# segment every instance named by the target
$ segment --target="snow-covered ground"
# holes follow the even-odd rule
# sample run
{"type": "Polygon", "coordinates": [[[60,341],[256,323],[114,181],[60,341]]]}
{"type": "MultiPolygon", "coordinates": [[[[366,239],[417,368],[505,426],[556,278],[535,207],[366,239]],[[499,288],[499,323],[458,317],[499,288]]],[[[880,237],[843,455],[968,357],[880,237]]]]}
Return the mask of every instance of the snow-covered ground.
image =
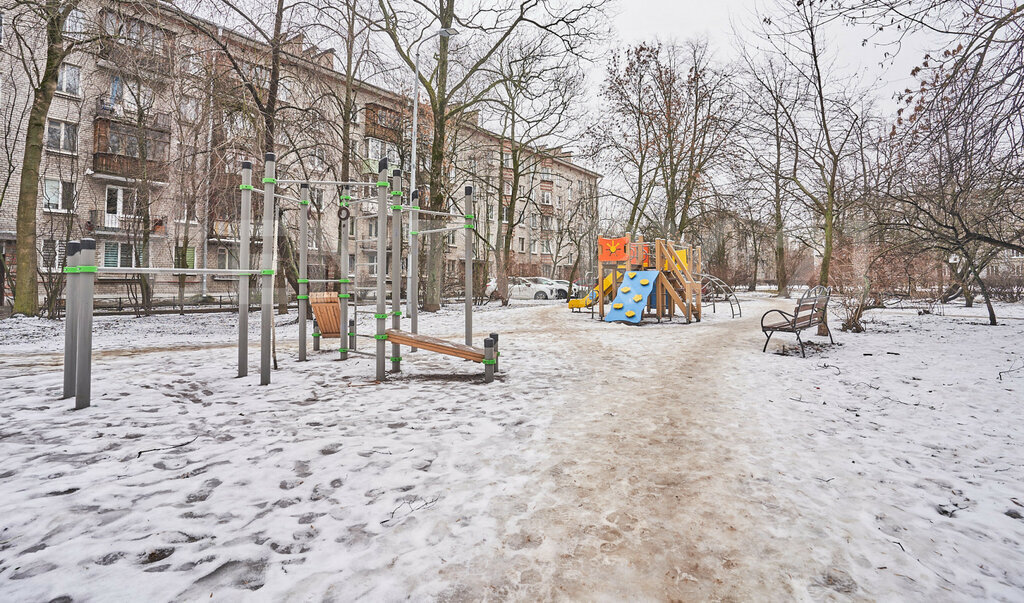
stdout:
{"type": "MultiPolygon", "coordinates": [[[[76,411],[60,397],[62,324],[33,318],[0,322],[0,600],[307,600],[650,599],[1021,600],[1024,596],[1024,469],[1021,452],[1024,346],[1024,307],[1000,306],[1001,326],[984,326],[984,308],[946,307],[943,317],[897,309],[871,312],[866,334],[835,333],[838,346],[814,345],[802,360],[792,337],[777,335],[763,355],[758,319],[766,309],[793,303],[756,296],[744,299],[744,319],[730,319],[722,307],[700,324],[609,325],[551,303],[482,308],[475,320],[476,339],[501,332],[502,372],[496,383],[483,384],[479,365],[431,354],[404,352],[403,372],[377,385],[370,358],[340,362],[327,352],[297,363],[294,316],[278,317],[279,367],[270,386],[258,386],[255,329],[249,378],[235,379],[234,318],[231,314],[96,319],[92,409],[76,411]]],[[[460,341],[462,317],[458,307],[421,317],[421,332],[460,341]]]]}

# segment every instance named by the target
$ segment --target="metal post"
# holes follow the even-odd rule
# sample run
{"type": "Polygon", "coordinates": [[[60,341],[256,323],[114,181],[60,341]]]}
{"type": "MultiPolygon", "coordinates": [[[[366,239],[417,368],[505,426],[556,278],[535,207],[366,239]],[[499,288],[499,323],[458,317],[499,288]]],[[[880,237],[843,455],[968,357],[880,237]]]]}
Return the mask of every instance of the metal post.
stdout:
{"type": "Polygon", "coordinates": [[[67,247],[65,298],[65,336],[63,393],[62,400],[75,396],[76,362],[76,344],[79,296],[78,289],[79,278],[77,270],[80,260],[81,245],[79,241],[69,241],[67,247]]]}
{"type": "MultiPolygon", "coordinates": [[[[351,319],[348,322],[348,333],[349,349],[353,351],[356,349],[356,341],[355,320],[351,319]]],[[[347,353],[346,356],[347,359],[347,353]]]]}
{"type": "Polygon", "coordinates": [[[473,277],[474,243],[473,186],[466,186],[464,206],[465,216],[465,299],[465,342],[466,346],[472,346],[473,329],[473,277]]]}
{"type": "Polygon", "coordinates": [[[490,338],[494,343],[494,358],[495,360],[494,367],[495,373],[499,371],[500,360],[499,339],[499,334],[495,333],[491,333],[490,338]]]}
{"type": "Polygon", "coordinates": [[[275,153],[265,153],[263,211],[261,277],[262,296],[261,301],[261,344],[260,385],[268,385],[270,381],[273,316],[273,265],[275,210],[276,160],[275,153]]]}
{"type": "MultiPolygon", "coordinates": [[[[394,169],[392,175],[392,191],[390,196],[394,201],[391,206],[392,213],[391,256],[392,329],[401,330],[401,259],[402,237],[402,181],[400,169],[394,169]]],[[[400,345],[392,343],[391,354],[392,372],[401,372],[401,358],[400,345]]]]}
{"type": "Polygon", "coordinates": [[[387,157],[380,159],[377,186],[378,209],[377,218],[377,237],[376,269],[377,273],[376,292],[376,311],[375,315],[376,323],[376,381],[383,381],[385,376],[386,331],[385,268],[386,243],[387,239],[387,196],[389,184],[387,180],[387,157]]]}
{"type": "Polygon", "coordinates": [[[485,383],[493,382],[495,369],[495,341],[489,337],[484,340],[484,357],[485,383]]]}
{"type": "MultiPolygon", "coordinates": [[[[245,271],[250,270],[251,222],[252,172],[252,163],[248,161],[242,161],[241,207],[239,239],[238,264],[239,269],[245,271]]],[[[238,277],[238,305],[239,309],[238,324],[238,377],[245,377],[248,373],[248,326],[250,295],[250,277],[247,273],[238,277]]]]}
{"type": "Polygon", "coordinates": [[[75,304],[78,314],[77,322],[76,379],[75,389],[76,409],[83,409],[90,406],[91,392],[91,360],[94,282],[96,271],[96,245],[94,239],[86,238],[81,240],[80,260],[78,269],[80,275],[78,289],[80,300],[75,304]]]}
{"type": "Polygon", "coordinates": [[[347,360],[349,350],[354,348],[351,343],[345,343],[355,339],[348,334],[352,331],[348,317],[348,312],[351,301],[350,285],[351,279],[351,268],[349,264],[349,231],[351,220],[349,187],[345,185],[339,200],[339,241],[338,246],[340,273],[339,280],[340,284],[339,293],[340,316],[339,325],[339,360],[347,360]]]}
{"type": "MultiPolygon", "coordinates": [[[[418,293],[419,235],[417,235],[419,218],[418,193],[415,189],[415,168],[411,178],[410,186],[411,206],[409,226],[410,235],[407,298],[407,306],[410,322],[410,332],[418,334],[418,293]]],[[[409,352],[416,352],[417,348],[411,347],[409,352]]]]}
{"type": "Polygon", "coordinates": [[[308,184],[302,183],[300,187],[299,236],[299,269],[297,302],[299,327],[299,362],[307,361],[307,333],[308,283],[308,230],[309,202],[310,191],[308,184]]]}

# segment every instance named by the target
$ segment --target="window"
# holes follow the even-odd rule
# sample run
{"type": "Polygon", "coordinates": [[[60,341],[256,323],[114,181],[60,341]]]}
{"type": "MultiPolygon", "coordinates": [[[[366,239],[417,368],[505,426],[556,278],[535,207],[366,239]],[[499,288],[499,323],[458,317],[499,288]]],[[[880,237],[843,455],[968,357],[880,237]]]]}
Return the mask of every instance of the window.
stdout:
{"type": "Polygon", "coordinates": [[[367,255],[367,266],[369,275],[374,276],[377,274],[377,256],[376,252],[368,252],[367,255]]]}
{"type": "Polygon", "coordinates": [[[539,225],[538,219],[538,215],[536,214],[531,214],[531,218],[530,225],[533,228],[537,228],[539,225]]]}
{"type": "Polygon", "coordinates": [[[64,63],[59,66],[56,92],[74,96],[80,96],[80,78],[81,72],[80,67],[64,63]]]}
{"type": "Polygon", "coordinates": [[[77,152],[78,128],[77,124],[52,119],[48,121],[46,144],[48,150],[72,153],[77,152]]]}
{"type": "MultiPolygon", "coordinates": [[[[133,207],[133,202],[135,198],[133,190],[128,188],[115,186],[107,186],[105,197],[105,212],[108,217],[117,216],[131,215],[133,207]]],[[[117,224],[108,223],[107,226],[117,226],[117,224]]]]}
{"type": "Polygon", "coordinates": [[[310,156],[310,161],[311,169],[316,170],[323,170],[326,166],[326,154],[324,148],[314,148],[310,156]]]}
{"type": "Polygon", "coordinates": [[[104,267],[139,267],[146,263],[144,257],[142,262],[137,261],[132,244],[128,243],[108,242],[103,242],[103,255],[104,267]]]}
{"type": "Polygon", "coordinates": [[[552,230],[553,221],[551,216],[543,216],[541,219],[541,226],[542,230],[552,230]]]}
{"type": "Polygon", "coordinates": [[[542,241],[541,247],[542,253],[547,254],[552,254],[551,247],[551,241],[547,239],[542,241]]]}
{"type": "Polygon", "coordinates": [[[519,237],[519,249],[520,253],[525,251],[525,238],[523,237],[519,237]]]}
{"type": "Polygon", "coordinates": [[[311,206],[319,210],[323,208],[324,189],[319,188],[310,188],[310,196],[311,206]]]}
{"type": "Polygon", "coordinates": [[[512,221],[513,215],[513,210],[511,206],[501,206],[501,221],[505,223],[512,221]]]}
{"type": "Polygon", "coordinates": [[[196,76],[202,75],[203,69],[202,60],[198,54],[189,54],[182,57],[181,66],[183,72],[189,75],[196,76]]]}
{"type": "Polygon", "coordinates": [[[129,82],[124,88],[123,101],[126,113],[136,113],[149,110],[154,106],[155,94],[152,88],[146,84],[129,82]]]}
{"type": "Polygon", "coordinates": [[[45,210],[54,211],[70,211],[74,208],[75,194],[75,189],[72,182],[48,178],[44,180],[43,193],[43,206],[45,210]]]}
{"type": "Polygon", "coordinates": [[[62,271],[66,263],[66,245],[64,241],[57,241],[50,239],[46,239],[42,241],[41,258],[41,268],[47,271],[62,271]]]}
{"type": "Polygon", "coordinates": [[[541,167],[541,180],[550,181],[552,180],[551,168],[547,166],[541,167]]]}
{"type": "Polygon", "coordinates": [[[504,168],[512,168],[512,154],[510,153],[502,152],[501,157],[501,163],[504,168]]]}
{"type": "Polygon", "coordinates": [[[238,257],[234,249],[230,249],[225,247],[219,247],[217,254],[217,263],[218,269],[238,269],[238,257]]]}
{"type": "Polygon", "coordinates": [[[448,246],[456,246],[456,239],[457,241],[456,233],[458,232],[453,230],[448,232],[446,237],[448,246]]]}
{"type": "Polygon", "coordinates": [[[184,97],[181,102],[180,109],[180,113],[183,120],[188,123],[198,123],[200,111],[199,106],[199,100],[192,97],[184,97]]]}
{"type": "Polygon", "coordinates": [[[547,191],[543,191],[541,194],[541,205],[551,205],[551,193],[547,191]]]}
{"type": "Polygon", "coordinates": [[[535,240],[531,240],[530,245],[530,252],[531,254],[535,254],[537,253],[538,245],[538,241],[534,239],[535,240]]]}
{"type": "Polygon", "coordinates": [[[510,181],[505,181],[504,184],[504,194],[507,195],[511,195],[512,191],[512,186],[510,181]]]}
{"type": "Polygon", "coordinates": [[[377,162],[382,158],[387,157],[390,168],[401,168],[397,146],[382,140],[370,137],[366,137],[367,151],[367,159],[377,162]]]}
{"type": "Polygon", "coordinates": [[[177,246],[175,249],[175,267],[181,267],[195,269],[196,252],[196,248],[192,246],[187,247],[177,246]]]}
{"type": "Polygon", "coordinates": [[[64,27],[64,33],[70,37],[74,38],[85,32],[85,15],[81,10],[75,9],[70,12],[66,19],[64,27]]]}
{"type": "Polygon", "coordinates": [[[370,239],[377,238],[378,234],[378,223],[376,219],[367,220],[367,238],[370,239]]]}

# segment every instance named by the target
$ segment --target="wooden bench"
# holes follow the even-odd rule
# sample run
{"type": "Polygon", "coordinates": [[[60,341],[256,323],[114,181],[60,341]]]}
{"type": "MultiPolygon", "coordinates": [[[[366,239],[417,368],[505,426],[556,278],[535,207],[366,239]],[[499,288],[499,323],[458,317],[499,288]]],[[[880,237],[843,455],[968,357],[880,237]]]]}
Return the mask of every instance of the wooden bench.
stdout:
{"type": "Polygon", "coordinates": [[[774,333],[779,332],[794,333],[800,345],[802,357],[806,357],[804,344],[799,333],[803,330],[821,325],[825,327],[831,342],[835,344],[825,317],[830,296],[830,289],[823,286],[816,286],[805,293],[798,301],[793,314],[777,310],[770,310],[763,315],[761,321],[762,332],[767,337],[762,352],[766,351],[767,345],[774,333]],[[766,320],[770,314],[777,314],[781,317],[767,323],[766,320]]]}
{"type": "Polygon", "coordinates": [[[321,336],[325,338],[341,338],[340,307],[338,293],[334,292],[318,292],[309,294],[309,301],[321,336]]]}
{"type": "Polygon", "coordinates": [[[392,343],[425,350],[436,353],[453,356],[476,362],[482,362],[485,357],[485,349],[473,347],[419,334],[415,334],[398,330],[390,329],[386,331],[388,341],[392,343]]]}

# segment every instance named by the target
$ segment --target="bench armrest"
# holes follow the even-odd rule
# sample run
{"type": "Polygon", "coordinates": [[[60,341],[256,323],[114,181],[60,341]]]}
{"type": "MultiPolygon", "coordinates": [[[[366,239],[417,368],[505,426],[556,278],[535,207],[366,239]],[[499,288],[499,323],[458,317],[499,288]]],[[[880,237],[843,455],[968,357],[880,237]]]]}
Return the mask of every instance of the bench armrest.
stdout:
{"type": "Polygon", "coordinates": [[[783,316],[786,321],[791,325],[793,325],[795,320],[795,316],[780,310],[774,309],[770,310],[762,315],[761,324],[762,330],[764,330],[765,322],[765,318],[769,315],[773,313],[777,313],[783,316]]]}

